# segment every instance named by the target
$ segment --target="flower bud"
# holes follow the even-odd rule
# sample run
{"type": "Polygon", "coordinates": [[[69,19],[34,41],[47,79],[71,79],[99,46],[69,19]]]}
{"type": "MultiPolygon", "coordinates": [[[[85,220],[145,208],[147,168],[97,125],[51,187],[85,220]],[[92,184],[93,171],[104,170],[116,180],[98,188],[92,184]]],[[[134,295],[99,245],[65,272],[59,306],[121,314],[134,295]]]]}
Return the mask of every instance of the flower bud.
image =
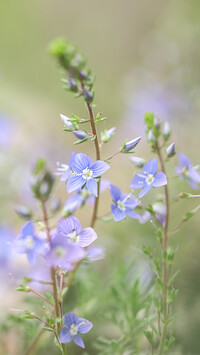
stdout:
{"type": "Polygon", "coordinates": [[[163,136],[165,140],[169,140],[167,139],[169,138],[171,133],[171,129],[169,124],[167,121],[164,123],[163,130],[163,136]]]}
{"type": "Polygon", "coordinates": [[[27,220],[30,220],[32,218],[33,214],[33,212],[28,208],[24,206],[16,206],[15,208],[15,212],[21,217],[27,220]]]}
{"type": "Polygon", "coordinates": [[[173,143],[169,145],[166,150],[167,157],[169,157],[169,158],[174,156],[176,154],[175,149],[175,143],[173,143]]]}
{"type": "Polygon", "coordinates": [[[62,114],[60,114],[61,119],[66,127],[70,130],[73,130],[75,127],[68,117],[62,114]]]}
{"type": "Polygon", "coordinates": [[[102,132],[101,133],[101,141],[105,143],[109,142],[109,141],[113,136],[115,132],[116,128],[117,127],[112,127],[111,129],[107,130],[107,129],[102,132]]]}
{"type": "Polygon", "coordinates": [[[86,102],[91,103],[93,100],[93,93],[90,91],[85,87],[84,87],[83,91],[83,95],[85,99],[86,102]]]}
{"type": "Polygon", "coordinates": [[[149,130],[147,138],[148,142],[152,144],[155,143],[156,139],[152,130],[149,130]]]}
{"type": "Polygon", "coordinates": [[[56,198],[52,201],[51,206],[51,210],[53,213],[59,211],[60,207],[61,207],[61,203],[60,199],[56,198]]]}
{"type": "Polygon", "coordinates": [[[158,119],[155,117],[154,118],[154,127],[158,130],[160,128],[160,124],[158,119]]]}
{"type": "Polygon", "coordinates": [[[74,92],[77,92],[78,89],[77,84],[75,79],[71,78],[69,78],[68,81],[68,85],[70,90],[74,92]]]}
{"type": "Polygon", "coordinates": [[[78,139],[82,140],[88,138],[88,134],[85,132],[81,130],[75,130],[77,131],[73,131],[73,133],[78,139]]]}
{"type": "Polygon", "coordinates": [[[141,137],[138,137],[134,139],[125,143],[125,145],[123,149],[123,151],[126,151],[127,152],[134,149],[137,145],[141,139],[141,137]]]}
{"type": "Polygon", "coordinates": [[[54,183],[55,180],[53,175],[46,169],[46,165],[44,161],[40,159],[36,164],[36,166],[33,171],[30,182],[31,188],[35,198],[42,201],[46,201],[49,197],[53,187],[54,183]]]}
{"type": "Polygon", "coordinates": [[[138,157],[130,157],[130,160],[133,162],[136,167],[142,168],[144,166],[145,162],[146,161],[142,158],[138,157]]]}

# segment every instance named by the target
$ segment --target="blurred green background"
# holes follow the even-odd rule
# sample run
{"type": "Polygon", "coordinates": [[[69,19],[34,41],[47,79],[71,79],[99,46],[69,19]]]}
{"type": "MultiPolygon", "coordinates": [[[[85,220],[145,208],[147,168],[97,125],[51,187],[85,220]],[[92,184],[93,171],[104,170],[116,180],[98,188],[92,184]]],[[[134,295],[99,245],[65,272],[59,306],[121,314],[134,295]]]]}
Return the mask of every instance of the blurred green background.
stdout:
{"type": "MultiPolygon", "coordinates": [[[[50,167],[54,169],[57,161],[67,162],[72,150],[73,137],[62,131],[62,123],[59,117],[60,112],[70,117],[72,113],[85,117],[86,113],[82,100],[73,99],[73,95],[62,90],[60,70],[49,55],[47,48],[52,39],[61,35],[76,44],[81,51],[86,54],[89,64],[96,76],[95,93],[96,111],[102,111],[108,118],[99,129],[116,126],[118,129],[112,144],[104,149],[104,157],[113,152],[125,138],[131,139],[139,135],[143,138],[137,150],[137,155],[147,159],[151,156],[145,141],[143,118],[145,111],[153,111],[162,120],[168,120],[173,130],[172,138],[176,143],[176,149],[188,155],[195,165],[199,163],[200,101],[200,53],[199,49],[200,33],[200,2],[196,0],[173,0],[165,2],[157,0],[148,1],[120,0],[83,1],[45,0],[24,1],[2,0],[0,4],[0,168],[0,196],[1,206],[0,215],[1,225],[9,225],[19,233],[20,223],[14,212],[15,203],[27,204],[32,208],[35,202],[30,199],[28,180],[31,165],[40,155],[48,159],[50,167]]],[[[180,233],[174,236],[172,242],[177,248],[176,268],[182,270],[176,284],[180,290],[175,311],[177,315],[176,325],[177,347],[173,354],[199,354],[200,308],[200,283],[199,276],[200,252],[199,217],[197,216],[185,226],[180,233]]],[[[114,258],[116,264],[125,260],[128,255],[138,260],[138,256],[130,251],[130,245],[140,247],[143,241],[149,240],[154,243],[152,226],[139,226],[129,219],[128,223],[103,225],[99,223],[97,227],[102,238],[101,244],[107,248],[109,257],[114,258]]],[[[113,161],[113,169],[106,175],[115,185],[120,185],[123,190],[127,189],[135,169],[124,156],[113,161]]],[[[185,210],[198,204],[197,200],[187,205],[182,202],[173,207],[171,226],[176,226],[185,210]]],[[[184,182],[171,181],[172,196],[180,191],[192,191],[184,182]]],[[[101,204],[101,211],[109,209],[110,199],[108,193],[101,204]]],[[[9,289],[9,296],[5,307],[12,308],[14,297],[9,289]]],[[[58,187],[58,194],[66,200],[64,185],[58,187]]],[[[87,143],[82,147],[86,153],[91,153],[91,145],[87,143]]],[[[169,174],[173,175],[173,164],[169,163],[169,174]]],[[[146,198],[147,202],[153,201],[153,193],[146,198]]]]}

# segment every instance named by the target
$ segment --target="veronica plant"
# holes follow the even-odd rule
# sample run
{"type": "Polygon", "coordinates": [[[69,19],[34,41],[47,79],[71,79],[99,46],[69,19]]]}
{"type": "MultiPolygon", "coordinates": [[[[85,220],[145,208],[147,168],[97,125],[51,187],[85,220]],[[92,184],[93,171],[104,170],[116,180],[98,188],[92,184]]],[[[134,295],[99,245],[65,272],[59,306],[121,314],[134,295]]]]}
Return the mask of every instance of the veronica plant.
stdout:
{"type": "MultiPolygon", "coordinates": [[[[50,280],[35,280],[42,284],[48,285],[50,292],[46,293],[40,293],[31,287],[30,283],[33,279],[25,276],[17,291],[30,293],[41,299],[40,315],[27,309],[21,314],[21,318],[38,320],[41,324],[41,330],[26,351],[26,355],[30,354],[34,349],[43,331],[47,330],[53,334],[55,343],[63,355],[68,353],[68,345],[72,340],[81,348],[86,347],[80,335],[87,333],[94,327],[91,322],[83,318],[79,318],[78,309],[65,309],[64,299],[69,290],[76,273],[83,262],[101,259],[103,253],[97,246],[93,246],[98,234],[95,229],[97,219],[104,219],[98,215],[99,200],[105,184],[108,188],[108,182],[101,184],[101,176],[109,170],[113,158],[119,154],[132,154],[140,141],[141,137],[133,138],[124,140],[117,151],[106,158],[102,156],[103,147],[113,138],[116,128],[111,128],[98,134],[97,127],[105,118],[100,113],[94,114],[94,77],[88,68],[85,57],[72,45],[63,39],[58,39],[51,44],[50,49],[51,54],[56,58],[64,73],[64,88],[74,93],[76,97],[83,98],[88,112],[88,118],[81,118],[73,114],[71,118],[61,114],[66,134],[73,134],[78,140],[74,142],[75,146],[87,142],[94,146],[95,162],[89,156],[82,152],[76,153],[72,152],[69,162],[58,163],[55,174],[51,174],[44,159],[38,160],[33,170],[30,183],[34,198],[38,201],[41,211],[42,217],[35,214],[27,208],[23,207],[17,209],[17,213],[28,221],[22,228],[21,235],[16,239],[14,246],[18,252],[27,254],[29,262],[34,265],[41,258],[49,270],[50,280]],[[51,199],[54,192],[55,180],[55,175],[61,176],[60,180],[66,184],[66,201],[63,211],[60,212],[60,203],[55,203],[52,207],[51,199]],[[88,201],[93,206],[89,225],[82,227],[80,221],[73,215],[77,209],[82,208],[88,201]]],[[[157,256],[149,245],[144,245],[142,250],[150,259],[152,269],[156,276],[156,286],[153,298],[155,311],[153,315],[149,312],[148,328],[144,329],[144,334],[149,342],[152,354],[164,354],[169,351],[174,341],[174,337],[169,332],[171,321],[171,307],[178,291],[172,286],[177,273],[172,274],[172,268],[175,252],[168,244],[169,237],[177,231],[184,222],[194,215],[198,208],[188,212],[173,230],[169,231],[170,204],[169,189],[169,180],[166,170],[166,164],[175,154],[175,143],[171,144],[167,147],[170,136],[170,127],[168,123],[163,124],[151,113],[146,113],[145,118],[147,140],[156,156],[146,163],[144,159],[136,157],[131,159],[137,168],[142,169],[133,176],[125,195],[119,188],[111,183],[109,187],[112,201],[109,213],[117,223],[129,217],[143,224],[150,219],[154,222],[156,233],[162,252],[157,256]],[[151,205],[145,206],[145,200],[140,200],[151,190],[164,189],[164,196],[154,199],[151,205]],[[134,195],[140,190],[139,197],[134,195]]],[[[125,325],[121,331],[122,337],[115,341],[111,341],[109,349],[118,353],[140,351],[144,350],[143,341],[135,347],[131,330],[135,324],[139,324],[139,328],[133,333],[138,335],[138,329],[142,330],[143,323],[138,321],[139,311],[144,310],[137,297],[137,308],[130,304],[131,314],[127,313],[128,320],[120,323],[125,325]]],[[[177,176],[187,180],[192,187],[197,188],[200,181],[200,174],[185,155],[180,154],[177,170],[177,176]]],[[[127,286],[128,293],[127,299],[131,304],[132,294],[141,295],[144,299],[144,294],[139,291],[137,280],[132,288],[127,286]]],[[[126,297],[120,303],[124,311],[128,311],[126,297]]],[[[195,196],[187,193],[182,193],[176,198],[187,198],[195,196]]],[[[142,305],[148,304],[149,311],[149,303],[143,299],[142,305]]],[[[152,292],[147,292],[150,300],[152,292]]],[[[117,300],[119,292],[115,292],[117,300]]],[[[144,316],[148,315],[147,309],[144,316]]]]}

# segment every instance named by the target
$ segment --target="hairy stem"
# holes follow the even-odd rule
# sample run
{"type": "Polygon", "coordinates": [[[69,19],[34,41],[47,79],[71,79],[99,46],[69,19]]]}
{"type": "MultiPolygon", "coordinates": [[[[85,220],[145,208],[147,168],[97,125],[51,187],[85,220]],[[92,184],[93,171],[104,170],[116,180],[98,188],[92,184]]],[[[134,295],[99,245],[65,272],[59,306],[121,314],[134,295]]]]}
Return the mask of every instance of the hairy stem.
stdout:
{"type": "MultiPolygon", "coordinates": [[[[166,336],[167,326],[166,327],[167,315],[167,265],[166,260],[163,260],[163,323],[164,323],[161,335],[159,347],[159,355],[163,355],[164,344],[166,336]]],[[[168,238],[168,234],[169,214],[169,200],[168,185],[164,185],[165,196],[166,212],[165,219],[165,223],[163,236],[162,247],[163,251],[167,251],[168,238]]],[[[164,162],[161,150],[157,142],[156,147],[156,149],[158,156],[162,172],[166,175],[164,162]]]]}

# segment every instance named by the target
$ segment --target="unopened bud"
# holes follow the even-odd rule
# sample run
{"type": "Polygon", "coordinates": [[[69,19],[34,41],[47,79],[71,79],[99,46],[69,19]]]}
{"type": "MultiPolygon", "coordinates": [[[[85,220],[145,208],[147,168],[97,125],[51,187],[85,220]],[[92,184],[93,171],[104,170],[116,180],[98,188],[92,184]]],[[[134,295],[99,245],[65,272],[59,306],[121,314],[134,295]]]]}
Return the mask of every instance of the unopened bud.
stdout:
{"type": "Polygon", "coordinates": [[[107,130],[107,129],[102,132],[101,133],[101,141],[105,143],[109,142],[109,141],[113,136],[115,132],[116,128],[117,127],[112,127],[111,129],[107,130]]]}
{"type": "Polygon", "coordinates": [[[33,215],[32,211],[28,208],[24,206],[16,206],[15,208],[15,212],[21,217],[25,219],[31,220],[29,219],[31,219],[33,215]]]}
{"type": "Polygon", "coordinates": [[[83,95],[85,99],[86,102],[91,103],[93,100],[93,93],[90,91],[85,87],[84,87],[83,91],[83,95]]]}
{"type": "Polygon", "coordinates": [[[163,136],[165,140],[169,140],[168,139],[171,133],[171,129],[169,123],[167,121],[164,123],[163,130],[163,136]]]}
{"type": "Polygon", "coordinates": [[[74,128],[75,128],[73,124],[68,117],[62,114],[60,114],[61,119],[66,127],[70,130],[74,130],[74,128]]]}
{"type": "Polygon", "coordinates": [[[148,133],[148,137],[147,138],[148,142],[153,144],[154,142],[155,144],[156,139],[152,130],[151,129],[148,133]]]}
{"type": "Polygon", "coordinates": [[[130,157],[130,160],[133,162],[136,167],[142,168],[144,166],[145,162],[146,161],[142,158],[138,157],[130,157]]]}
{"type": "Polygon", "coordinates": [[[76,130],[78,131],[73,131],[73,133],[78,139],[82,140],[88,138],[88,134],[85,132],[81,130],[76,130]]]}
{"type": "Polygon", "coordinates": [[[138,137],[130,141],[126,142],[123,150],[127,152],[133,150],[137,145],[141,139],[141,137],[138,137]]]}
{"type": "Polygon", "coordinates": [[[169,158],[174,156],[176,154],[175,149],[175,143],[173,143],[169,145],[166,150],[167,157],[169,157],[169,158]]]}

